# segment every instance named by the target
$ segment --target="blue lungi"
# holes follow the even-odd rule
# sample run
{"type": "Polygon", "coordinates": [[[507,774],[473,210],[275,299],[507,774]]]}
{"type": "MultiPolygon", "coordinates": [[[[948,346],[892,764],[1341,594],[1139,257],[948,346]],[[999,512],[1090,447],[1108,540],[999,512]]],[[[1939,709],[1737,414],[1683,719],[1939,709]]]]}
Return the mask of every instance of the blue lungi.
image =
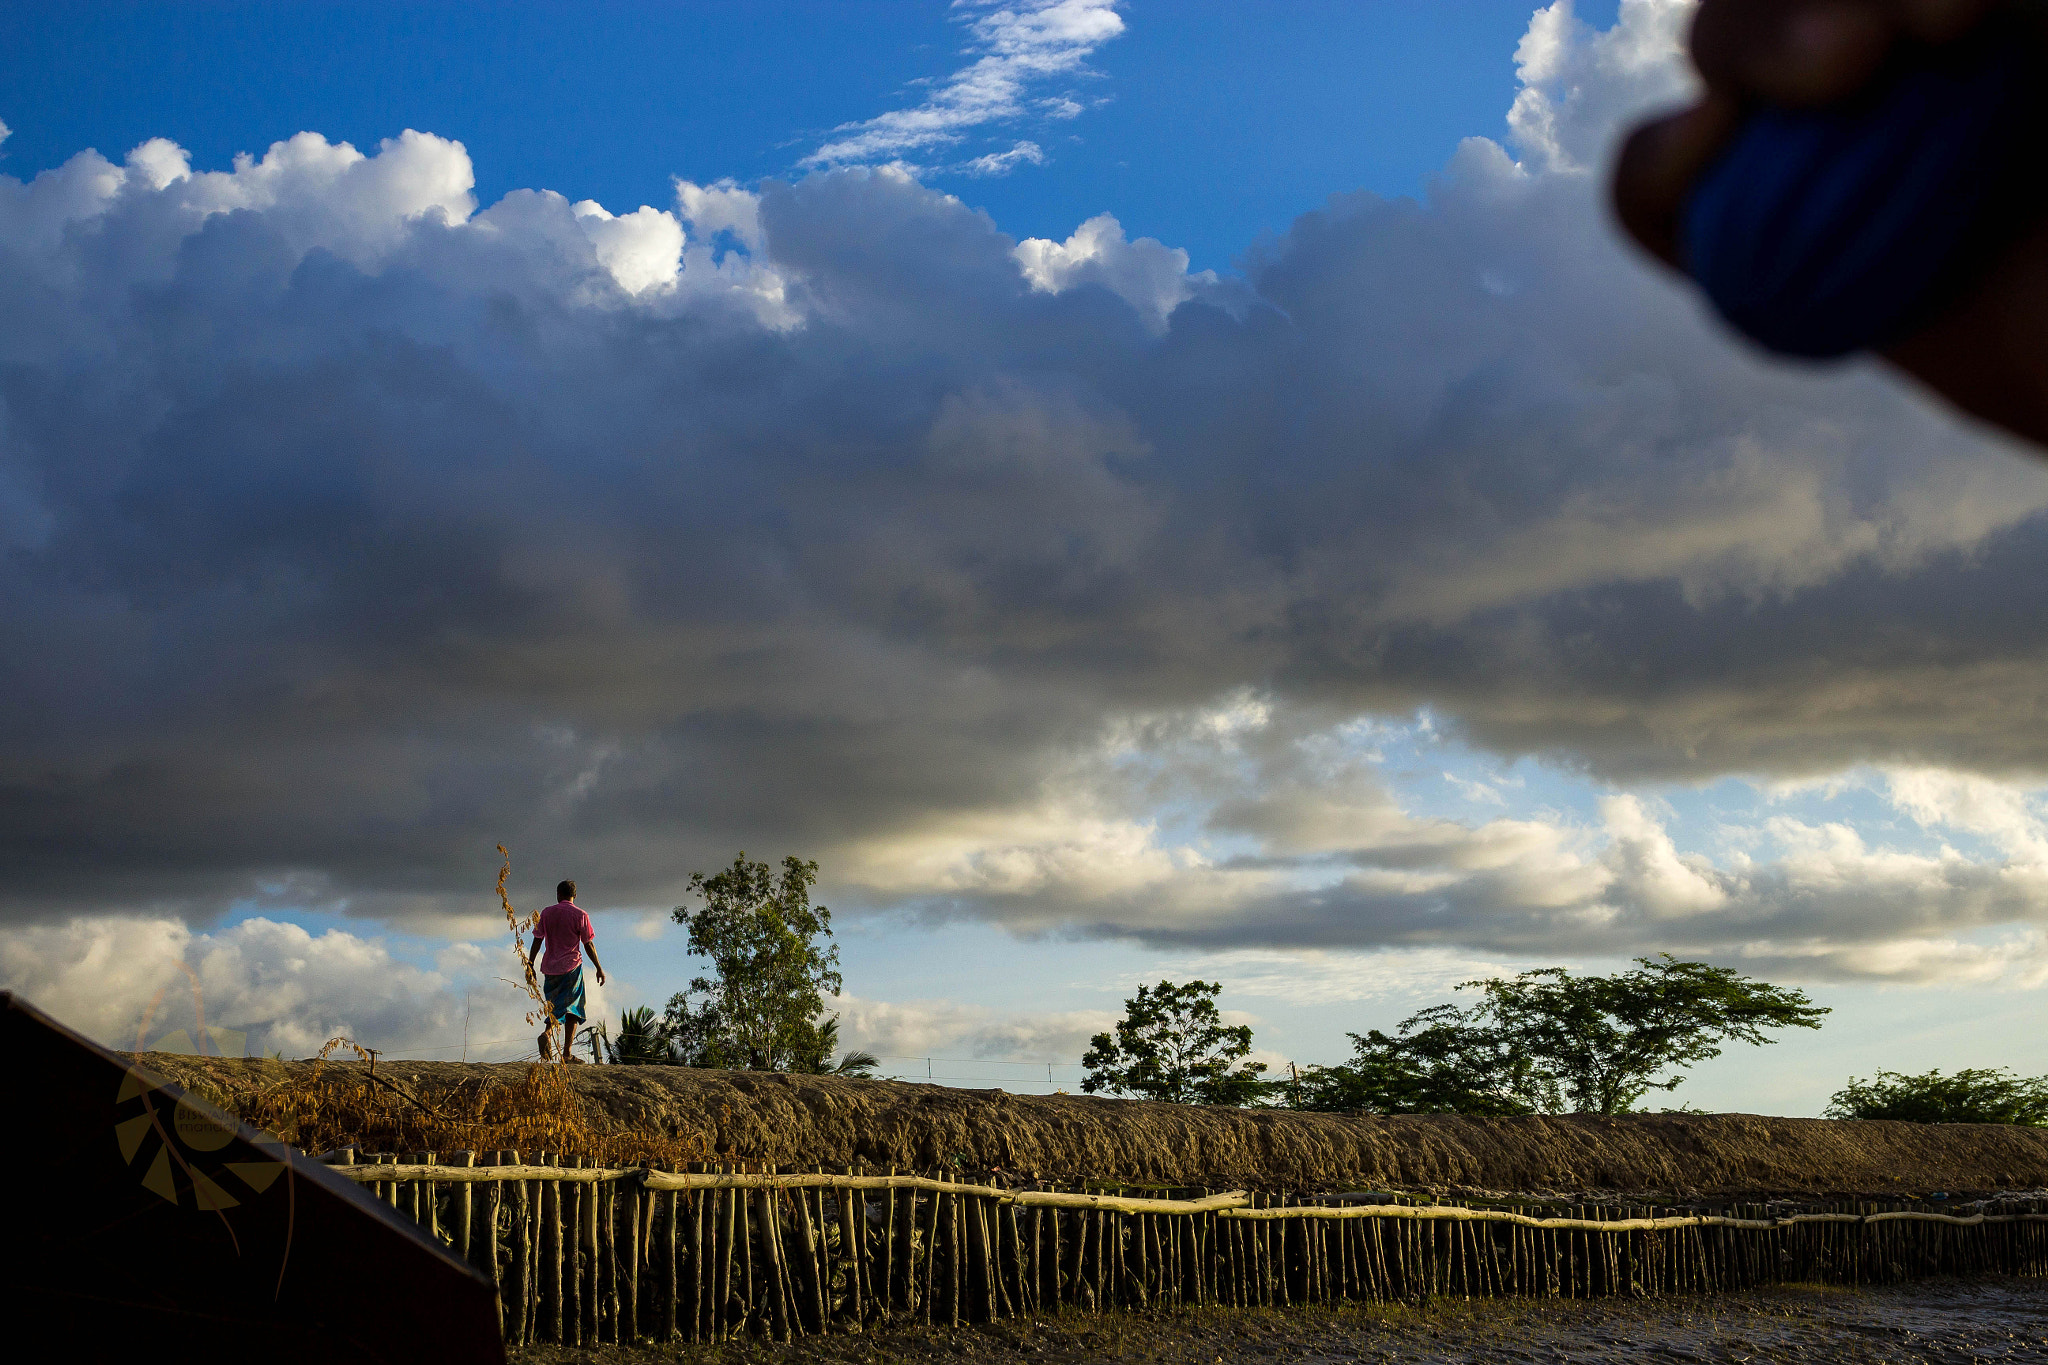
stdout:
{"type": "Polygon", "coordinates": [[[543,974],[544,995],[556,1022],[566,1019],[581,1023],[585,1021],[583,966],[579,965],[564,974],[543,974]]]}

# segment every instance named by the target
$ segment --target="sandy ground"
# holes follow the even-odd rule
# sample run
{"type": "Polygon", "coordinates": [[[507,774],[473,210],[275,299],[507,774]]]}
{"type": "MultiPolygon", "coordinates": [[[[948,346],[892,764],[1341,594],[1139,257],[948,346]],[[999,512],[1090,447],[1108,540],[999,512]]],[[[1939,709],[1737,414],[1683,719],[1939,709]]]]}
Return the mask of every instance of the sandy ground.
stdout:
{"type": "Polygon", "coordinates": [[[1193,1312],[1057,1318],[953,1331],[906,1327],[779,1345],[752,1342],[693,1348],[533,1348],[510,1353],[517,1365],[625,1365],[668,1360],[691,1365],[949,1363],[970,1360],[986,1365],[1066,1365],[1102,1361],[1188,1362],[1192,1365],[1302,1365],[1346,1361],[1449,1365],[1455,1362],[1851,1362],[2048,1361],[2048,1281],[2033,1279],[1928,1282],[1869,1291],[1794,1285],[1746,1293],[1657,1300],[1438,1302],[1425,1307],[1193,1312]]]}

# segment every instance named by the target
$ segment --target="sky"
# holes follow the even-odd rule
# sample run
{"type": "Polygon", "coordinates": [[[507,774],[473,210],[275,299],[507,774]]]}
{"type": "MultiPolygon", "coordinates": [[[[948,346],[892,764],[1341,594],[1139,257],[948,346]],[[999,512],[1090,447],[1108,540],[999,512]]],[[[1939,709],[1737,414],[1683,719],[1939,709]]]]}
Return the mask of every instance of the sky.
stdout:
{"type": "Polygon", "coordinates": [[[2048,467],[1863,362],[1820,369],[1763,362],[1617,239],[1601,191],[1618,132],[1687,92],[1684,3],[1241,6],[1056,3],[715,7],[15,6],[0,25],[0,628],[13,645],[0,660],[0,981],[97,1037],[131,1045],[206,1022],[246,1050],[304,1056],[338,1033],[401,1055],[515,1057],[529,1045],[493,883],[503,842],[522,910],[572,875],[596,918],[606,1011],[665,1000],[695,972],[669,908],[733,855],[815,857],[843,956],[842,1034],[902,1075],[1028,1091],[1077,1087],[1079,1055],[1139,982],[1201,976],[1271,1065],[1323,1062],[1476,977],[1556,964],[1603,972],[1666,950],[1804,989],[1835,1011],[1826,1027],[1700,1066],[1670,1103],[1811,1115],[1850,1075],[1942,1065],[2048,1070],[2048,738],[2041,693],[2048,467]]]}

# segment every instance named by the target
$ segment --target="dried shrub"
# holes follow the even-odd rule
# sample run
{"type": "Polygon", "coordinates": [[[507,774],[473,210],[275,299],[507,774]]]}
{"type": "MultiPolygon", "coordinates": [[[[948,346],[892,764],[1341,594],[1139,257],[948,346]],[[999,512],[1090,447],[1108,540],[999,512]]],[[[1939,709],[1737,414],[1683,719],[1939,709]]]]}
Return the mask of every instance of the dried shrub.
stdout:
{"type": "Polygon", "coordinates": [[[681,1137],[623,1128],[592,1116],[567,1083],[563,1066],[535,1063],[511,1084],[474,1081],[423,1096],[365,1064],[325,1067],[280,1078],[258,1089],[224,1097],[245,1121],[269,1131],[304,1150],[316,1152],[346,1145],[379,1152],[515,1150],[527,1161],[544,1152],[584,1157],[598,1164],[672,1166],[708,1158],[708,1144],[700,1135],[681,1137]]]}

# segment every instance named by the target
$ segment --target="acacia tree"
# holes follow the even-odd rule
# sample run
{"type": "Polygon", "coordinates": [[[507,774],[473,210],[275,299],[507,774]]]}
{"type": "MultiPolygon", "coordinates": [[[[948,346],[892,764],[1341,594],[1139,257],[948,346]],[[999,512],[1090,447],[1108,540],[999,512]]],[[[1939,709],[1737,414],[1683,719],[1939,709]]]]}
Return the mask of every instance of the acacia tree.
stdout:
{"type": "Polygon", "coordinates": [[[1878,1070],[1868,1082],[1852,1077],[1846,1086],[1832,1096],[1825,1116],[1839,1119],[1885,1119],[1924,1123],[1984,1123],[2048,1126],[2048,1077],[2022,1078],[2006,1068],[1960,1070],[1945,1077],[1937,1068],[1919,1076],[1878,1070]]]}
{"type": "Polygon", "coordinates": [[[1813,1006],[1804,994],[1744,978],[1735,972],[1664,956],[1638,959],[1636,970],[1605,977],[1578,977],[1559,967],[1460,984],[1484,991],[1482,1001],[1465,1009],[1447,1003],[1418,1012],[1397,1026],[1396,1033],[1351,1034],[1355,1058],[1345,1066],[1308,1068],[1294,1103],[1309,1109],[1497,1114],[1561,1111],[1625,1112],[1650,1089],[1676,1089],[1685,1067],[1719,1055],[1725,1042],[1770,1043],[1765,1031],[1787,1027],[1818,1028],[1827,1008],[1813,1006]]]}
{"type": "Polygon", "coordinates": [[[1705,963],[1679,961],[1668,953],[1636,960],[1638,969],[1605,977],[1576,977],[1561,968],[1538,969],[1509,979],[1497,978],[1461,983],[1484,991],[1484,1001],[1465,1015],[1469,1021],[1492,1034],[1511,1054],[1525,1058],[1557,1087],[1575,1110],[1609,1114],[1627,1111],[1647,1090],[1674,1090],[1685,1077],[1659,1074],[1718,1056],[1728,1041],[1759,1045],[1775,1042],[1765,1031],[1789,1027],[1818,1028],[1828,1009],[1814,1006],[1803,992],[1775,987],[1705,963]]]}
{"type": "Polygon", "coordinates": [[[1560,1107],[1556,1083],[1528,1058],[1516,1052],[1505,1039],[1451,1004],[1428,1008],[1399,1023],[1393,1035],[1378,1030],[1348,1035],[1354,1046],[1354,1059],[1346,1065],[1305,1067],[1298,1086],[1291,1089],[1294,1107],[1312,1110],[1381,1113],[1461,1113],[1491,1115],[1521,1114],[1560,1107]]]}
{"type": "Polygon", "coordinates": [[[1265,1088],[1263,1063],[1243,1063],[1252,1046],[1249,1026],[1224,1026],[1214,1002],[1221,985],[1197,980],[1180,986],[1164,979],[1155,987],[1140,986],[1135,997],[1125,1000],[1126,1012],[1113,1033],[1096,1034],[1082,1060],[1088,1070],[1081,1087],[1086,1091],[1186,1103],[1243,1105],[1253,1102],[1265,1088]]]}
{"type": "Polygon", "coordinates": [[[685,1065],[784,1072],[828,1049],[821,1048],[823,996],[840,992],[837,948],[822,943],[831,937],[829,909],[811,904],[810,891],[817,878],[817,863],[786,856],[778,877],[767,863],[749,861],[742,850],[730,867],[712,877],[693,873],[689,888],[704,899],[702,908],[676,907],[672,918],[689,928],[689,952],[710,959],[711,974],[695,978],[669,1001],[663,1024],[685,1065]]]}

